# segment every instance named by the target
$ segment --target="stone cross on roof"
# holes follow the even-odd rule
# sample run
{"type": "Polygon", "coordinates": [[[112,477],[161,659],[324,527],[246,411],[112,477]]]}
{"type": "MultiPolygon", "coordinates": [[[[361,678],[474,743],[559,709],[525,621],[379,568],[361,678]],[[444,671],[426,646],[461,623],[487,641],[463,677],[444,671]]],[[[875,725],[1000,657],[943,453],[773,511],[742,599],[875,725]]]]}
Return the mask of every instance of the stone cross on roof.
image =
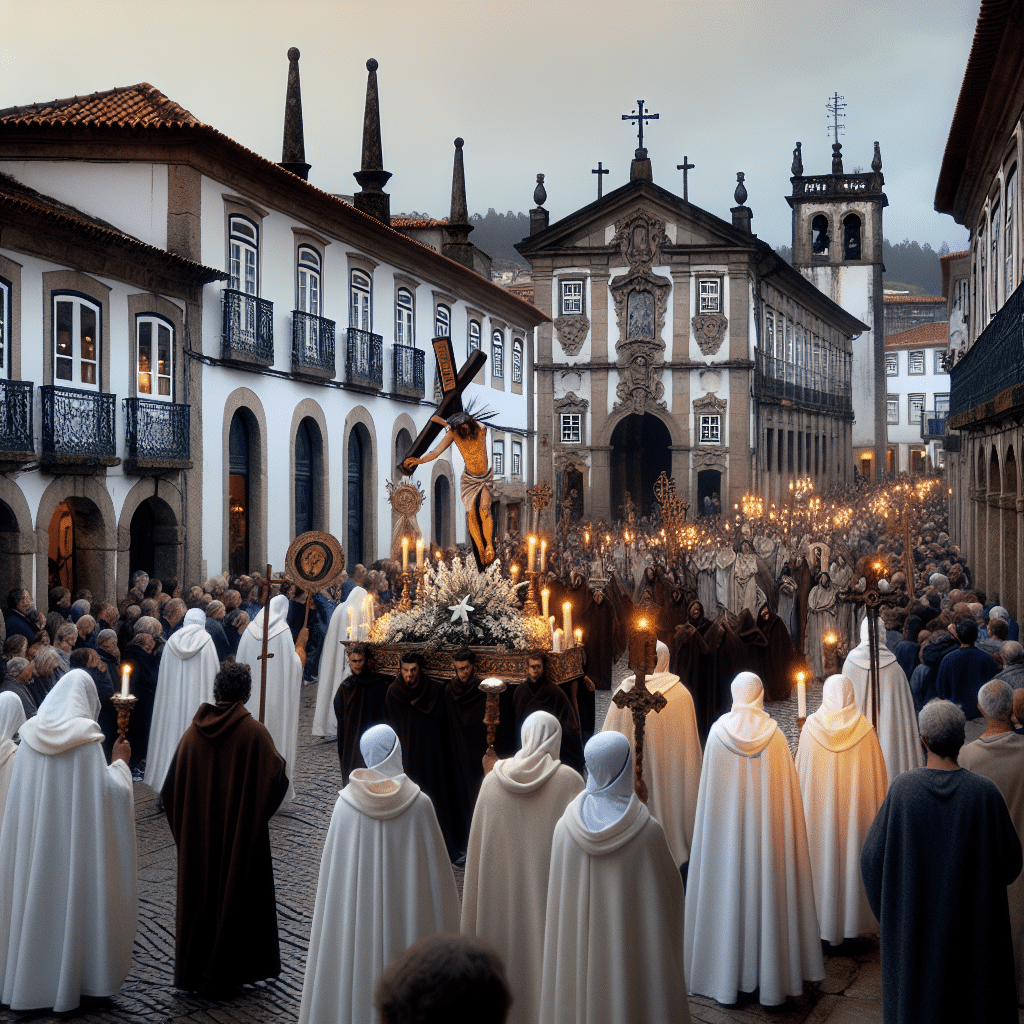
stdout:
{"type": "Polygon", "coordinates": [[[646,151],[643,144],[643,132],[644,124],[650,120],[657,120],[661,116],[658,114],[652,114],[645,110],[644,102],[642,99],[637,101],[637,109],[626,115],[621,115],[621,119],[625,121],[633,121],[637,122],[638,128],[638,147],[636,153],[636,159],[646,159],[646,151]]]}

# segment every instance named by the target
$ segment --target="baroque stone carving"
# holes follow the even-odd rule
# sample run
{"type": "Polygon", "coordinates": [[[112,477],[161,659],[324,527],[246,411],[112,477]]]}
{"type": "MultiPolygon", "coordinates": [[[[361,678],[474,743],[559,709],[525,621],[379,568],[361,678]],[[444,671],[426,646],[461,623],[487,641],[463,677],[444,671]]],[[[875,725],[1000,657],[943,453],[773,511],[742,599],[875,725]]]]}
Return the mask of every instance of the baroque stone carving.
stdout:
{"type": "Polygon", "coordinates": [[[717,447],[713,449],[693,450],[693,464],[695,469],[715,469],[723,471],[727,468],[729,447],[717,447]]]}
{"type": "Polygon", "coordinates": [[[715,393],[710,393],[693,400],[692,404],[695,413],[715,414],[716,413],[724,415],[726,411],[728,403],[726,399],[719,399],[715,393]]]}
{"type": "Polygon", "coordinates": [[[627,411],[639,415],[644,415],[648,407],[667,408],[663,400],[664,388],[661,378],[661,369],[654,363],[661,350],[655,343],[634,342],[623,348],[620,354],[620,378],[616,388],[617,401],[612,411],[625,407],[627,411]],[[626,359],[623,366],[622,358],[626,359]]]}
{"type": "Polygon", "coordinates": [[[612,239],[612,244],[618,247],[630,268],[634,274],[649,271],[654,264],[662,262],[662,247],[671,242],[665,232],[665,223],[640,207],[624,219],[616,223],[616,232],[612,239]]]}
{"type": "Polygon", "coordinates": [[[553,408],[558,412],[579,412],[583,413],[587,411],[589,407],[589,400],[578,396],[573,392],[569,390],[562,398],[556,399],[553,403],[553,408]]]}
{"type": "Polygon", "coordinates": [[[589,453],[576,450],[559,450],[554,457],[554,467],[559,472],[563,472],[572,466],[582,472],[586,471],[589,467],[589,453]]]}
{"type": "Polygon", "coordinates": [[[707,356],[715,355],[719,350],[723,341],[728,324],[727,318],[719,313],[707,313],[694,316],[691,321],[697,343],[702,353],[707,356]]]}
{"type": "Polygon", "coordinates": [[[569,356],[575,356],[579,353],[590,330],[590,322],[586,315],[577,315],[560,317],[554,320],[554,326],[561,346],[565,354],[569,356]]]}

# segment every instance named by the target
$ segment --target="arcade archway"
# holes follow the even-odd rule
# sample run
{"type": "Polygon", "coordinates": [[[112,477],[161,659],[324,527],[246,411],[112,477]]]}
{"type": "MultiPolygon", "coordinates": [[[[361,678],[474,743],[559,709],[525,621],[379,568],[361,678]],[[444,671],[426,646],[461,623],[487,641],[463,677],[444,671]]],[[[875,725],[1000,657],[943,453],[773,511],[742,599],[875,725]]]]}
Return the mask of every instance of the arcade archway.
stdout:
{"type": "Polygon", "coordinates": [[[630,414],[615,426],[611,439],[610,481],[611,517],[618,520],[628,491],[638,515],[650,515],[655,505],[653,487],[661,471],[671,475],[671,437],[667,426],[656,416],[630,414]]]}

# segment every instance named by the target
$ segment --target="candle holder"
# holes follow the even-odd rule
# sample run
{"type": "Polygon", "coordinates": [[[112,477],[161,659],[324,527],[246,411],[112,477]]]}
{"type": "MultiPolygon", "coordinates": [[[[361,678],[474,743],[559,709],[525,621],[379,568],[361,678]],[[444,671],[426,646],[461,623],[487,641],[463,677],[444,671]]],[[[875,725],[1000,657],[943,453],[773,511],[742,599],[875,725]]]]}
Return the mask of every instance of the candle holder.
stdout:
{"type": "Polygon", "coordinates": [[[117,726],[118,734],[121,739],[125,739],[129,727],[130,715],[138,699],[134,694],[130,694],[126,699],[118,693],[110,698],[112,703],[117,710],[117,726]]]}
{"type": "Polygon", "coordinates": [[[402,591],[402,595],[399,604],[399,609],[403,611],[407,611],[411,609],[412,605],[410,590],[410,582],[412,574],[408,571],[404,571],[400,575],[403,584],[402,591]]]}
{"type": "Polygon", "coordinates": [[[482,759],[485,775],[492,769],[498,758],[494,748],[497,727],[500,721],[499,695],[507,688],[507,684],[502,679],[495,677],[490,677],[479,683],[479,689],[486,694],[485,712],[483,721],[487,729],[487,749],[482,759]]]}
{"type": "Polygon", "coordinates": [[[426,564],[420,566],[415,570],[417,575],[416,594],[415,600],[417,605],[423,605],[426,601],[425,578],[427,570],[426,564]]]}
{"type": "Polygon", "coordinates": [[[798,735],[802,734],[802,730],[806,721],[806,717],[800,717],[798,716],[796,720],[797,721],[798,735]]]}
{"type": "Polygon", "coordinates": [[[528,583],[527,597],[523,607],[524,615],[531,616],[540,616],[540,609],[537,602],[536,581],[539,574],[537,571],[526,570],[526,574],[528,583]]]}

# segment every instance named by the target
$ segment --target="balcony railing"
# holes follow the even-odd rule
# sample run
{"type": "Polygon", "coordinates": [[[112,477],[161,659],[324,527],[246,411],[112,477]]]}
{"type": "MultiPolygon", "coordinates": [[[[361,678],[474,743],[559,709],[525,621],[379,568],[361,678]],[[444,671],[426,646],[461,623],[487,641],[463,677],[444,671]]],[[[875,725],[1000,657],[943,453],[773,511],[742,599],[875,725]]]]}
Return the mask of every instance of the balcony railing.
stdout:
{"type": "Polygon", "coordinates": [[[860,174],[824,175],[798,177],[793,182],[793,196],[807,195],[816,196],[836,195],[853,198],[881,192],[882,186],[881,174],[868,173],[860,174]]]}
{"type": "Polygon", "coordinates": [[[50,385],[40,386],[42,425],[42,453],[44,460],[65,458],[89,460],[115,459],[115,395],[50,385]]]}
{"type": "Polygon", "coordinates": [[[11,380],[0,380],[0,451],[34,454],[33,424],[33,383],[29,381],[11,380]]]}
{"type": "Polygon", "coordinates": [[[424,381],[424,352],[418,348],[396,344],[393,347],[394,381],[394,391],[401,395],[418,398],[423,397],[425,392],[424,381]]]}
{"type": "Polygon", "coordinates": [[[295,310],[292,314],[292,372],[314,371],[318,376],[325,375],[333,378],[335,372],[335,322],[312,314],[295,310]]]}
{"type": "Polygon", "coordinates": [[[941,440],[945,437],[946,421],[949,410],[927,410],[922,413],[921,424],[921,437],[923,441],[941,440]]]}
{"type": "Polygon", "coordinates": [[[127,463],[172,462],[188,461],[190,457],[189,406],[140,398],[128,398],[123,401],[125,416],[125,457],[127,463]]]}
{"type": "Polygon", "coordinates": [[[273,306],[271,302],[237,290],[225,289],[223,309],[223,358],[272,365],[274,360],[273,335],[273,306]]]}
{"type": "Polygon", "coordinates": [[[381,390],[383,386],[383,338],[379,335],[349,327],[347,339],[346,366],[346,382],[352,385],[373,390],[381,390]]]}
{"type": "Polygon", "coordinates": [[[805,367],[769,356],[759,352],[756,357],[755,384],[755,396],[762,400],[773,401],[788,400],[801,407],[835,413],[841,415],[852,415],[852,399],[850,385],[844,382],[828,385],[820,373],[815,373],[805,367]]]}

